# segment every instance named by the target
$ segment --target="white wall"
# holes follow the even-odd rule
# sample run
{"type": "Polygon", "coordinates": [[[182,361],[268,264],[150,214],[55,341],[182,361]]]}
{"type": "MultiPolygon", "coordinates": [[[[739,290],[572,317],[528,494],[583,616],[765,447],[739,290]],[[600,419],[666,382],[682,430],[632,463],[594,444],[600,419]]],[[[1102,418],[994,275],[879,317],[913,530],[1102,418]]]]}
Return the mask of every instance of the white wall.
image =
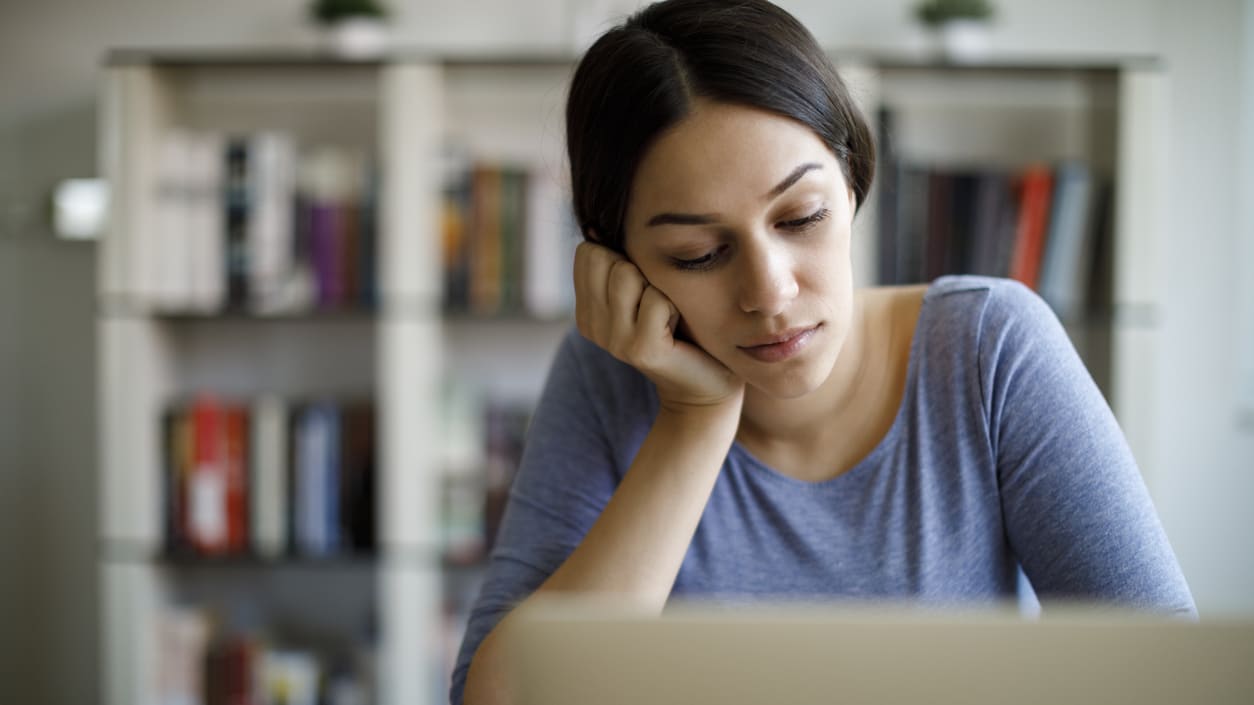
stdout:
{"type": "Polygon", "coordinates": [[[1245,168],[1235,147],[1251,137],[1241,135],[1241,109],[1251,109],[1240,88],[1249,85],[1251,71],[1248,2],[1205,3],[1213,11],[1200,13],[1181,3],[1166,3],[1163,24],[1181,30],[1164,33],[1163,48],[1171,69],[1171,144],[1167,146],[1172,195],[1165,252],[1164,302],[1166,331],[1160,379],[1163,408],[1159,408],[1163,481],[1156,501],[1200,605],[1214,612],[1253,611],[1254,603],[1254,515],[1248,509],[1254,494],[1254,429],[1242,423],[1238,392],[1242,365],[1238,357],[1242,334],[1249,331],[1254,321],[1241,321],[1240,277],[1254,275],[1254,261],[1247,259],[1253,234],[1243,214],[1251,193],[1237,189],[1245,168]]]}
{"type": "MultiPolygon", "coordinates": [[[[0,654],[0,666],[26,678],[13,680],[0,670],[0,681],[18,697],[0,697],[4,702],[87,703],[95,691],[95,517],[94,414],[93,246],[53,243],[40,224],[41,200],[55,178],[93,174],[95,67],[106,47],[262,45],[268,41],[308,42],[311,35],[302,23],[303,0],[109,0],[100,2],[0,0],[0,561],[0,654]]],[[[1242,204],[1254,189],[1254,106],[1254,0],[1157,1],[1001,0],[994,49],[1034,53],[1149,54],[1163,57],[1171,82],[1169,143],[1163,145],[1174,186],[1163,247],[1164,347],[1159,378],[1160,475],[1155,500],[1204,614],[1254,611],[1254,473],[1254,428],[1241,422],[1237,393],[1241,334],[1253,335],[1254,302],[1247,284],[1246,307],[1239,306],[1239,276],[1254,277],[1254,214],[1242,204]]],[[[607,8],[631,8],[635,0],[391,0],[401,42],[445,50],[563,49],[607,8]]],[[[783,1],[829,46],[894,47],[919,44],[921,35],[906,23],[912,1],[790,0],[783,1]]]]}

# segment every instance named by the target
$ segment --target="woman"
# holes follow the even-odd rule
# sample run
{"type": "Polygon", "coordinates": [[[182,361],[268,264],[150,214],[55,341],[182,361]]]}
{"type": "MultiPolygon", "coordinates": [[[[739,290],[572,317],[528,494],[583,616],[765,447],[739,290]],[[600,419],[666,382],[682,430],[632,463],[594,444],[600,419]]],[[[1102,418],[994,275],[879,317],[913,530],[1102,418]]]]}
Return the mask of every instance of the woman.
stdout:
{"type": "Polygon", "coordinates": [[[1019,564],[1041,598],[1086,598],[1193,615],[1193,601],[1115,420],[1053,315],[1036,295],[1012,281],[952,276],[924,286],[854,291],[850,263],[851,222],[871,187],[873,142],[848,93],[810,34],[791,16],[765,1],[669,0],[647,8],[598,40],[581,60],[569,92],[567,126],[575,211],[586,238],[574,261],[578,328],[562,344],[535,416],[483,592],[475,605],[453,679],[452,702],[507,702],[498,626],[510,611],[534,592],[616,593],[659,612],[671,594],[747,597],[882,597],[953,603],[1013,597],[1019,564]]]}

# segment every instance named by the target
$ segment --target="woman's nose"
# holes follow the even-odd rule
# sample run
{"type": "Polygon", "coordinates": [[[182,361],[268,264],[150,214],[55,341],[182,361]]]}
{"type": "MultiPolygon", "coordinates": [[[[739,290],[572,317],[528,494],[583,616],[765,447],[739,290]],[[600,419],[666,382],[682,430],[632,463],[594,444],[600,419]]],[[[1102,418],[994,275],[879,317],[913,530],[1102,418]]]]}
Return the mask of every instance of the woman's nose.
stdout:
{"type": "Polygon", "coordinates": [[[751,249],[743,253],[742,266],[739,272],[739,305],[744,312],[758,314],[769,317],[782,313],[799,292],[799,288],[791,256],[779,248],[751,249]]]}

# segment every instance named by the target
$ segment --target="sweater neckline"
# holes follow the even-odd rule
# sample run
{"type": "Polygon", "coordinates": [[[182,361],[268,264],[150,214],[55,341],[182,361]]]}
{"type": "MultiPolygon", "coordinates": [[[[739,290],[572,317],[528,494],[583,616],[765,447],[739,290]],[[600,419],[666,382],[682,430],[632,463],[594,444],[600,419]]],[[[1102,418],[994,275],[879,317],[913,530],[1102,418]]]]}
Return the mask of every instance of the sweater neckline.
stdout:
{"type": "Polygon", "coordinates": [[[811,490],[836,486],[849,482],[854,478],[867,473],[868,469],[880,464],[883,456],[888,453],[904,430],[906,409],[910,398],[917,385],[917,359],[921,345],[920,336],[925,316],[929,314],[931,299],[937,285],[935,281],[928,286],[923,295],[919,313],[914,325],[907,364],[906,383],[891,425],[879,442],[861,459],[846,471],[832,478],[815,482],[795,478],[780,471],[757,458],[737,440],[733,441],[729,454],[735,454],[757,470],[759,475],[790,485],[811,490]]]}

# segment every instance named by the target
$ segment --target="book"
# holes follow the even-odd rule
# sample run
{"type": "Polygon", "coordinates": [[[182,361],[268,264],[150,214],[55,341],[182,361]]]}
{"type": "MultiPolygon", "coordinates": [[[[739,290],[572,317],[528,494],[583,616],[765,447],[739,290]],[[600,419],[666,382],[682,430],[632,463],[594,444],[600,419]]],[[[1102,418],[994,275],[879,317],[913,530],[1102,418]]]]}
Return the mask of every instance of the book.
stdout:
{"type": "Polygon", "coordinates": [[[500,312],[502,301],[501,283],[502,271],[501,230],[502,210],[501,187],[502,176],[499,168],[482,164],[475,167],[472,178],[473,192],[473,205],[468,233],[468,249],[470,260],[470,311],[478,315],[490,316],[500,312]]]}
{"type": "Polygon", "coordinates": [[[339,507],[340,544],[343,550],[365,552],[374,549],[376,540],[375,490],[376,486],[375,435],[376,430],[373,405],[360,403],[343,405],[340,416],[339,507]]]}
{"type": "Polygon", "coordinates": [[[293,269],[295,227],[293,210],[296,188],[296,145],[293,136],[282,132],[268,131],[254,134],[245,141],[254,178],[250,182],[252,207],[246,219],[247,275],[250,307],[255,311],[265,313],[282,308],[282,294],[293,269]]]}
{"type": "Polygon", "coordinates": [[[898,230],[894,249],[898,258],[894,269],[898,278],[892,283],[914,283],[924,281],[925,273],[925,245],[928,234],[928,212],[930,179],[926,170],[912,167],[903,167],[898,175],[899,195],[897,220],[898,230]]]}
{"type": "Polygon", "coordinates": [[[948,171],[933,169],[926,173],[928,200],[926,206],[926,226],[924,230],[922,281],[930,281],[952,270],[950,265],[951,253],[956,243],[952,243],[953,175],[948,171]]]}
{"type": "Polygon", "coordinates": [[[259,556],[276,557],[284,553],[288,544],[287,508],[288,504],[288,435],[287,403],[279,395],[262,395],[253,402],[252,411],[253,432],[251,508],[252,550],[259,556]]]}
{"type": "Polygon", "coordinates": [[[232,404],[222,410],[224,452],[225,506],[227,533],[225,550],[235,553],[242,553],[249,548],[249,467],[248,463],[249,443],[248,431],[249,419],[247,409],[232,404]]]}
{"type": "Polygon", "coordinates": [[[226,164],[224,190],[225,230],[224,266],[226,275],[226,307],[231,308],[243,308],[249,301],[249,273],[250,263],[248,255],[249,223],[254,206],[253,197],[255,176],[247,138],[236,136],[228,139],[225,154],[226,164]]]}
{"type": "Polygon", "coordinates": [[[971,273],[1001,277],[1007,276],[1014,245],[1014,229],[1017,218],[1017,205],[1014,199],[1011,179],[1006,173],[999,171],[984,171],[978,175],[975,187],[971,253],[971,273]]]}
{"type": "Polygon", "coordinates": [[[1010,267],[1009,276],[1034,289],[1038,286],[1040,267],[1048,233],[1050,208],[1053,186],[1053,176],[1049,166],[1035,165],[1025,169],[1020,175],[1020,204],[1015,234],[1015,243],[1010,267]]]}
{"type": "Polygon", "coordinates": [[[563,198],[555,177],[541,169],[531,172],[527,182],[525,214],[526,221],[521,235],[524,239],[523,290],[523,307],[536,316],[548,318],[562,316],[574,309],[574,294],[572,278],[574,250],[580,238],[569,203],[563,198]]]}
{"type": "Polygon", "coordinates": [[[877,177],[878,231],[878,281],[882,284],[890,284],[900,281],[897,250],[900,226],[899,220],[901,212],[899,205],[901,201],[899,181],[902,167],[898,158],[895,141],[896,127],[895,111],[882,106],[876,113],[877,138],[880,160],[877,177]]]}
{"type": "Polygon", "coordinates": [[[1082,163],[1072,161],[1059,165],[1056,172],[1056,184],[1050,219],[1049,233],[1039,281],[1039,293],[1062,320],[1075,319],[1082,314],[1089,296],[1089,282],[1096,229],[1092,220],[1094,181],[1088,167],[1082,163]]]}
{"type": "Polygon", "coordinates": [[[187,501],[188,531],[191,547],[203,554],[225,553],[229,548],[229,534],[226,497],[228,480],[222,406],[215,398],[203,396],[194,401],[191,410],[192,424],[192,466],[187,485],[187,501]]]}

